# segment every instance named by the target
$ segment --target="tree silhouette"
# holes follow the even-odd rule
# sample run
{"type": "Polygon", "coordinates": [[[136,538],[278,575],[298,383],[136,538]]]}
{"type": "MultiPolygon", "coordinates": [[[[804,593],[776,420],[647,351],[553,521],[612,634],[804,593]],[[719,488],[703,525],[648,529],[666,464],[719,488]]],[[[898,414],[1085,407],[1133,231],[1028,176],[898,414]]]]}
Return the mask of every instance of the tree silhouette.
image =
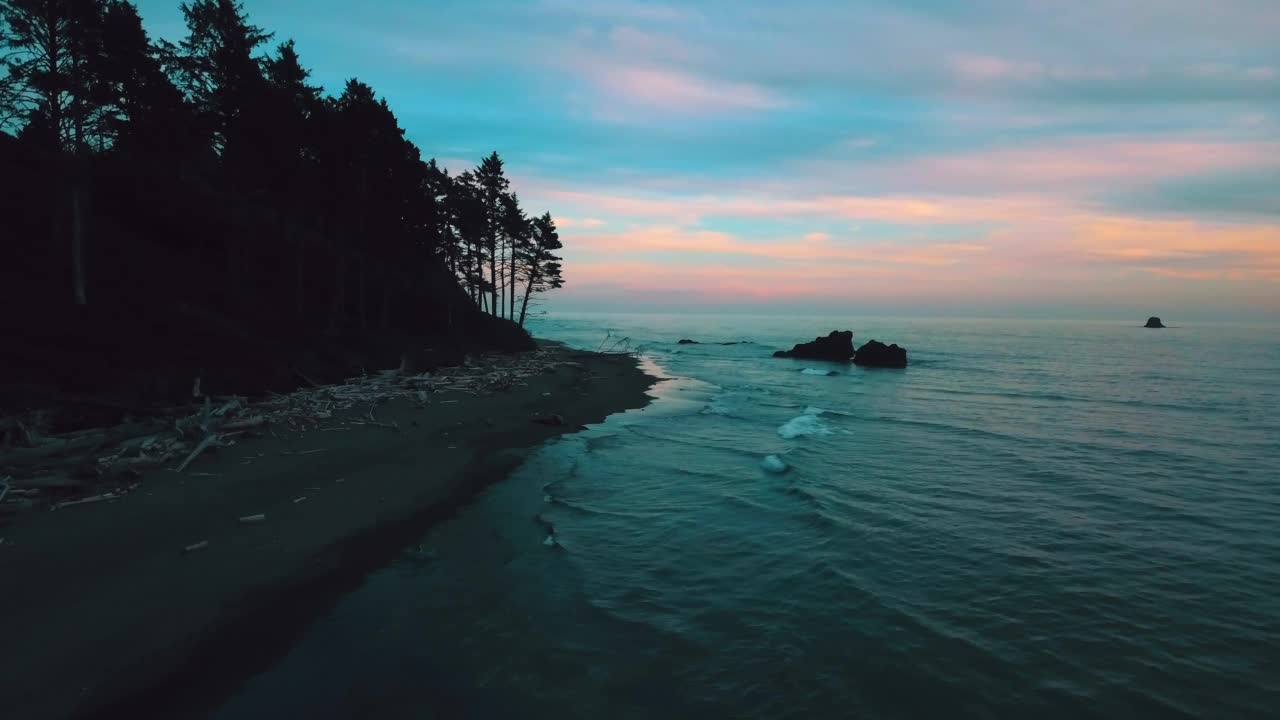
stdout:
{"type": "Polygon", "coordinates": [[[474,180],[481,191],[484,215],[484,240],[490,272],[488,287],[490,298],[488,310],[491,314],[501,315],[498,300],[503,278],[499,271],[500,251],[499,243],[502,233],[502,225],[504,196],[509,186],[509,180],[505,177],[503,162],[495,151],[481,162],[474,172],[474,180]]]}
{"type": "Polygon", "coordinates": [[[506,319],[515,320],[516,314],[515,308],[519,275],[518,258],[527,251],[532,231],[529,219],[520,207],[518,197],[514,192],[503,196],[502,209],[502,230],[507,250],[505,258],[507,281],[506,285],[508,300],[506,304],[507,312],[506,319]]]}
{"type": "Polygon", "coordinates": [[[563,248],[554,221],[548,212],[533,221],[529,244],[524,252],[525,273],[526,283],[518,323],[523,328],[528,307],[532,295],[561,287],[564,283],[561,267],[561,258],[555,253],[563,248]]]}
{"type": "MultiPolygon", "coordinates": [[[[448,339],[437,342],[529,347],[522,326],[533,295],[562,285],[558,235],[549,214],[530,220],[508,180],[503,158],[491,151],[471,170],[452,175],[409,140],[391,107],[368,83],[350,79],[331,97],[313,81],[293,40],[269,46],[273,34],[253,24],[240,0],[191,0],[180,5],[187,31],[176,44],[149,38],[136,7],[125,0],[0,0],[0,173],[30,179],[0,200],[10,224],[0,243],[10,278],[0,288],[20,302],[50,308],[88,306],[88,277],[93,276],[94,311],[182,316],[156,325],[165,328],[141,342],[215,337],[230,347],[254,337],[322,337],[344,347],[362,347],[374,333],[407,332],[448,339]],[[50,267],[66,273],[70,283],[47,283],[50,267]]],[[[225,365],[260,362],[237,355],[220,360],[225,365]]]]}
{"type": "MultiPolygon", "coordinates": [[[[104,108],[96,101],[92,62],[100,52],[103,5],[96,0],[3,0],[0,4],[5,66],[8,78],[5,88],[6,113],[25,122],[23,137],[52,153],[55,159],[52,195],[67,198],[71,225],[71,259],[74,299],[77,305],[87,305],[87,289],[85,208],[87,192],[84,165],[90,141],[104,108]]],[[[62,223],[56,221],[52,229],[55,240],[61,233],[62,223]]]]}

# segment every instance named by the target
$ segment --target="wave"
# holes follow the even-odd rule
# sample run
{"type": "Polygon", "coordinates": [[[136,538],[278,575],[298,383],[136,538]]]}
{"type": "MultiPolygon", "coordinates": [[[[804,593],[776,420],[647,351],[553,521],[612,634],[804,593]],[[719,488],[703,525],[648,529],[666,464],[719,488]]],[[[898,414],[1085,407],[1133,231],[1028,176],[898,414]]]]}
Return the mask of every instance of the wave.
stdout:
{"type": "Polygon", "coordinates": [[[835,377],[842,374],[835,370],[825,370],[814,368],[804,368],[799,372],[804,375],[822,376],[835,377]]]}
{"type": "Polygon", "coordinates": [[[819,408],[807,408],[804,414],[792,419],[780,426],[777,430],[777,434],[784,439],[793,439],[804,436],[815,435],[832,435],[832,429],[819,418],[822,412],[819,408]]]}
{"type": "Polygon", "coordinates": [[[791,467],[777,455],[772,454],[765,457],[761,464],[762,468],[768,472],[780,474],[786,472],[791,467]]]}

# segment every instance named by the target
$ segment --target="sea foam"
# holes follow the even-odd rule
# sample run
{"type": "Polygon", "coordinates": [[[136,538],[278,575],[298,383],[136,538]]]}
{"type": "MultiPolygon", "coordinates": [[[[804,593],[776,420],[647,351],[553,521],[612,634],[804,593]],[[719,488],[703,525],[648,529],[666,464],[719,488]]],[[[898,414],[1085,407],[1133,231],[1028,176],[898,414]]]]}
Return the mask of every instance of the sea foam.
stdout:
{"type": "Polygon", "coordinates": [[[832,370],[827,370],[812,368],[803,368],[800,372],[805,375],[828,376],[836,376],[840,374],[838,371],[832,370]]]}
{"type": "Polygon", "coordinates": [[[767,455],[761,463],[762,468],[767,471],[773,473],[784,473],[790,469],[786,462],[781,459],[778,455],[767,455]]]}
{"type": "Polygon", "coordinates": [[[784,439],[792,439],[803,436],[812,435],[826,435],[831,434],[831,430],[819,417],[821,410],[816,408],[807,408],[805,414],[792,419],[777,429],[778,435],[784,439]]]}

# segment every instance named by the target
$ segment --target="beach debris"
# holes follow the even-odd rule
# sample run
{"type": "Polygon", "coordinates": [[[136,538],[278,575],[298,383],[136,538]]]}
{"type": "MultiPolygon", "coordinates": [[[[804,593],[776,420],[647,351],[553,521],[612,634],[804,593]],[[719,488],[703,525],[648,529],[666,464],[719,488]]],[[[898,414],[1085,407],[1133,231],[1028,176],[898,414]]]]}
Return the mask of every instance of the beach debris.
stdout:
{"type": "MultiPolygon", "coordinates": [[[[0,417],[0,491],[6,512],[24,510],[29,507],[70,507],[69,503],[96,502],[123,497],[145,471],[163,466],[188,475],[198,459],[211,449],[235,445],[237,437],[257,431],[292,440],[313,431],[344,432],[366,424],[401,431],[398,423],[377,417],[376,406],[393,400],[416,406],[469,403],[470,398],[527,387],[533,379],[561,368],[571,368],[581,383],[588,379],[585,366],[570,359],[583,356],[557,348],[523,353],[459,356],[456,364],[407,364],[396,370],[366,372],[337,384],[320,385],[295,367],[289,370],[305,384],[291,393],[271,393],[263,398],[210,395],[199,377],[192,378],[190,405],[143,412],[119,425],[51,434],[53,411],[41,410],[0,417]]],[[[327,451],[328,447],[281,453],[296,456],[327,451]]],[[[564,425],[563,418],[553,415],[538,421],[551,425],[564,425]]],[[[255,458],[247,455],[241,462],[251,464],[255,458]]]]}
{"type": "Polygon", "coordinates": [[[239,522],[242,524],[256,524],[264,522],[266,518],[265,514],[255,514],[253,515],[244,516],[239,518],[239,522]]]}
{"type": "Polygon", "coordinates": [[[207,539],[184,546],[182,550],[183,554],[188,554],[204,550],[208,548],[210,544],[207,539]]]}
{"type": "Polygon", "coordinates": [[[123,493],[118,493],[113,491],[75,500],[58,503],[52,506],[51,510],[56,511],[68,507],[89,504],[118,499],[123,496],[123,493]]]}
{"type": "Polygon", "coordinates": [[[220,444],[220,440],[218,436],[213,434],[207,436],[196,446],[182,463],[177,468],[177,472],[182,472],[202,453],[209,448],[220,444]]]}
{"type": "Polygon", "coordinates": [[[373,425],[380,427],[384,427],[392,430],[398,432],[400,428],[396,422],[387,423],[379,421],[374,417],[373,411],[373,407],[371,407],[366,415],[366,420],[363,424],[373,425]]]}

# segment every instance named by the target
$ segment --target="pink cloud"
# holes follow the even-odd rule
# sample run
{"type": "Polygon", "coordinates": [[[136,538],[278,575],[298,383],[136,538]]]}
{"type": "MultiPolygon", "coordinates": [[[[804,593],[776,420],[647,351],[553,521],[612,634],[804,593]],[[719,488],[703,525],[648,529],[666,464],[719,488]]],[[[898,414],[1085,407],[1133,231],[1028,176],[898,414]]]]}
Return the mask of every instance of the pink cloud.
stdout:
{"type": "Polygon", "coordinates": [[[1067,138],[1048,143],[942,153],[907,159],[893,159],[876,162],[828,160],[802,161],[796,164],[796,169],[830,181],[875,185],[880,188],[913,188],[915,192],[962,193],[1054,193],[1091,194],[1160,181],[1223,171],[1280,167],[1280,140],[1233,140],[1210,136],[1186,136],[1177,138],[1155,139],[1135,137],[1067,138]]]}
{"type": "Polygon", "coordinates": [[[1044,74],[1044,67],[1038,63],[1012,61],[997,57],[981,55],[963,55],[952,58],[950,65],[953,72],[959,79],[969,82],[986,82],[1011,79],[1022,80],[1039,77],[1044,74]]]}
{"type": "Polygon", "coordinates": [[[611,103],[621,103],[631,110],[648,112],[654,110],[686,114],[698,114],[724,112],[736,110],[763,110],[781,107],[782,101],[759,87],[746,83],[708,79],[684,70],[654,65],[596,64],[582,70],[601,95],[607,110],[618,110],[607,106],[611,103]]]}
{"type": "Polygon", "coordinates": [[[601,219],[588,217],[584,218],[577,218],[561,216],[555,218],[556,225],[559,230],[594,229],[604,226],[606,223],[601,219]]]}
{"type": "Polygon", "coordinates": [[[919,266],[943,266],[956,265],[987,251],[987,247],[973,243],[923,243],[904,245],[881,242],[870,244],[836,244],[823,234],[779,238],[763,242],[743,240],[723,231],[690,230],[667,226],[652,226],[612,234],[578,235],[572,236],[575,252],[615,257],[657,252],[711,254],[729,258],[734,256],[765,258],[779,262],[808,261],[835,261],[847,267],[853,264],[919,266]]]}

